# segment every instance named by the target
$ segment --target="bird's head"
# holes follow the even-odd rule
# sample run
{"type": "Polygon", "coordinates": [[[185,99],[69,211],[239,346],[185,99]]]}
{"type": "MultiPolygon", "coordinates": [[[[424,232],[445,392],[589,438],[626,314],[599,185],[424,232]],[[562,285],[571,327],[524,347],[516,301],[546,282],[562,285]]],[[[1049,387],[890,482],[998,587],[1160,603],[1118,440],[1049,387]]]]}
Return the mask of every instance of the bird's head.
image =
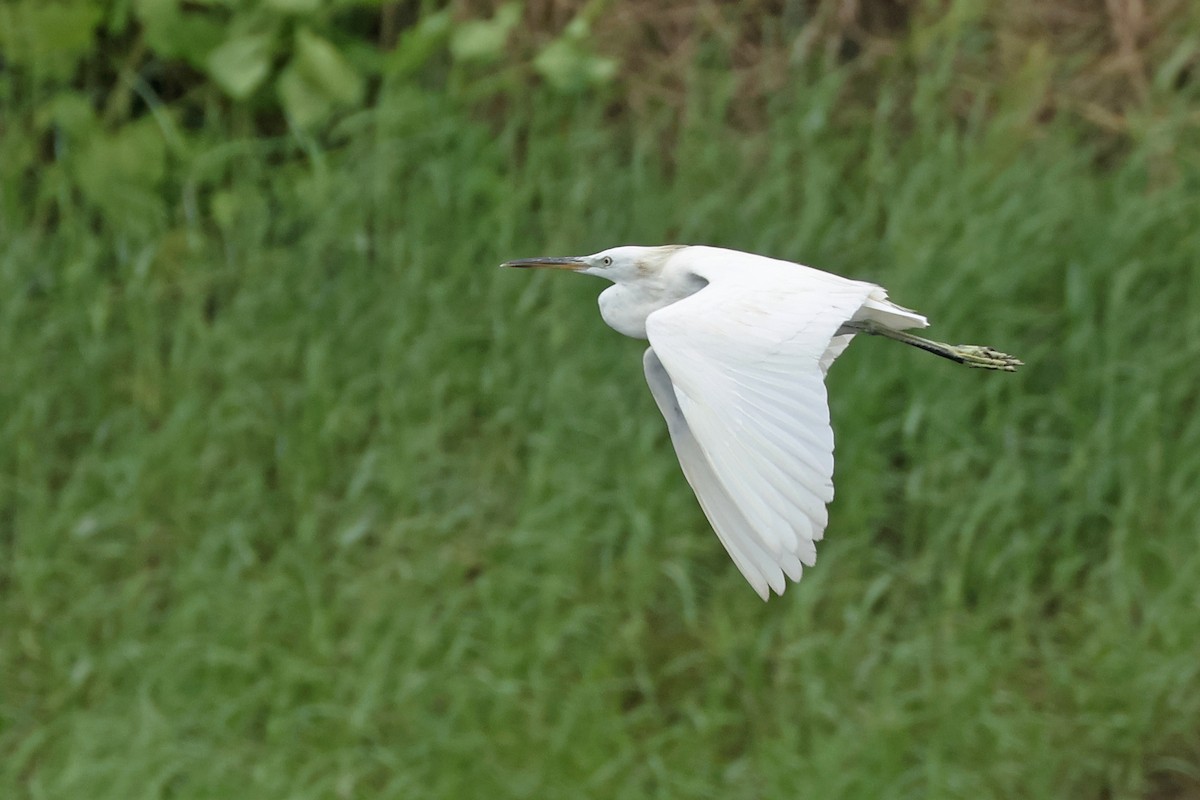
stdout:
{"type": "Polygon", "coordinates": [[[671,255],[683,247],[681,244],[660,246],[623,246],[608,249],[589,256],[567,257],[542,257],[511,260],[501,264],[501,268],[547,268],[568,270],[603,277],[615,283],[629,283],[658,275],[671,255]]]}

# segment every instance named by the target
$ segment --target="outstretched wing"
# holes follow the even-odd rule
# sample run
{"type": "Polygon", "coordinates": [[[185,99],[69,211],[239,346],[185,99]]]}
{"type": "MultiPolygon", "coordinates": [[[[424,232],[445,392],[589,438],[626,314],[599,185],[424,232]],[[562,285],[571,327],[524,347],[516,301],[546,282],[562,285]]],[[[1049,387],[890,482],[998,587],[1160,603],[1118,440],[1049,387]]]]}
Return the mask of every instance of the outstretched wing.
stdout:
{"type": "Polygon", "coordinates": [[[782,272],[750,282],[745,274],[728,281],[722,272],[710,272],[703,276],[710,283],[697,293],[649,315],[646,332],[651,345],[644,358],[648,382],[666,421],[683,470],[710,522],[735,563],[764,600],[769,588],[782,595],[786,577],[799,581],[803,567],[815,564],[815,542],[822,537],[827,520],[826,504],[833,498],[833,441],[823,377],[826,369],[850,340],[838,332],[878,287],[854,281],[812,281],[803,273],[782,272]]]}

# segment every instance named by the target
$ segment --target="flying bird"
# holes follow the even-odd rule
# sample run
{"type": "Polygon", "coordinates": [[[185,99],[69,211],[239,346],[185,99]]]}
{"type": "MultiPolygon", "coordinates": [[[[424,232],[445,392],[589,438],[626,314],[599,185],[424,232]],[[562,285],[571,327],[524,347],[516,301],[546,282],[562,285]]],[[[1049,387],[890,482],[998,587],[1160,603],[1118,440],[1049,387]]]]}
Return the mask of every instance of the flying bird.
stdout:
{"type": "Polygon", "coordinates": [[[541,257],[507,261],[501,267],[562,269],[605,278],[614,283],[598,296],[603,321],[622,334],[650,341],[643,360],[647,383],[666,422],[680,465],[705,514],[736,566],[763,600],[784,592],[787,577],[798,582],[804,567],[812,567],[828,520],[826,506],[833,498],[833,442],[824,378],[829,367],[858,333],[884,336],[967,366],[1012,372],[1022,361],[985,346],[944,344],[906,332],[928,326],[925,316],[890,302],[884,289],[876,284],[848,279],[798,264],[734,250],[703,246],[620,246],[583,257],[541,257]]]}

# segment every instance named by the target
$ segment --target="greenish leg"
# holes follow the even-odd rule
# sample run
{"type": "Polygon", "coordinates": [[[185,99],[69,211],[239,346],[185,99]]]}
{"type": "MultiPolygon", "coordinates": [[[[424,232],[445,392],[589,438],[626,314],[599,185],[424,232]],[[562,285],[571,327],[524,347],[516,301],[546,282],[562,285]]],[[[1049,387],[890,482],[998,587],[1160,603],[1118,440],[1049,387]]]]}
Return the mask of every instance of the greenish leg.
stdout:
{"type": "Polygon", "coordinates": [[[949,360],[975,368],[1009,371],[1014,371],[1024,363],[1015,357],[985,346],[973,345],[953,345],[928,339],[903,331],[891,329],[870,320],[861,320],[847,323],[844,328],[871,335],[883,336],[924,350],[949,360]]]}

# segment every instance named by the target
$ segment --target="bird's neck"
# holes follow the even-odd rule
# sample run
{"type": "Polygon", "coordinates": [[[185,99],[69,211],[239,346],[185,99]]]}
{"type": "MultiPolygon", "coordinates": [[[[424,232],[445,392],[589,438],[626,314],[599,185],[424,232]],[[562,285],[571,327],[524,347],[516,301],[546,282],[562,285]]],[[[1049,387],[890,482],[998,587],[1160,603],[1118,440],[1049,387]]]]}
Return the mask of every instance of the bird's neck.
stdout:
{"type": "Polygon", "coordinates": [[[693,276],[684,277],[667,274],[634,283],[617,283],[603,291],[599,297],[599,307],[602,318],[611,327],[620,333],[634,338],[647,339],[646,322],[649,315],[696,292],[705,285],[704,281],[693,276]]]}
{"type": "Polygon", "coordinates": [[[634,338],[647,339],[646,320],[649,314],[663,306],[644,292],[639,292],[624,284],[614,284],[599,295],[598,302],[601,316],[608,325],[620,333],[634,338]]]}

